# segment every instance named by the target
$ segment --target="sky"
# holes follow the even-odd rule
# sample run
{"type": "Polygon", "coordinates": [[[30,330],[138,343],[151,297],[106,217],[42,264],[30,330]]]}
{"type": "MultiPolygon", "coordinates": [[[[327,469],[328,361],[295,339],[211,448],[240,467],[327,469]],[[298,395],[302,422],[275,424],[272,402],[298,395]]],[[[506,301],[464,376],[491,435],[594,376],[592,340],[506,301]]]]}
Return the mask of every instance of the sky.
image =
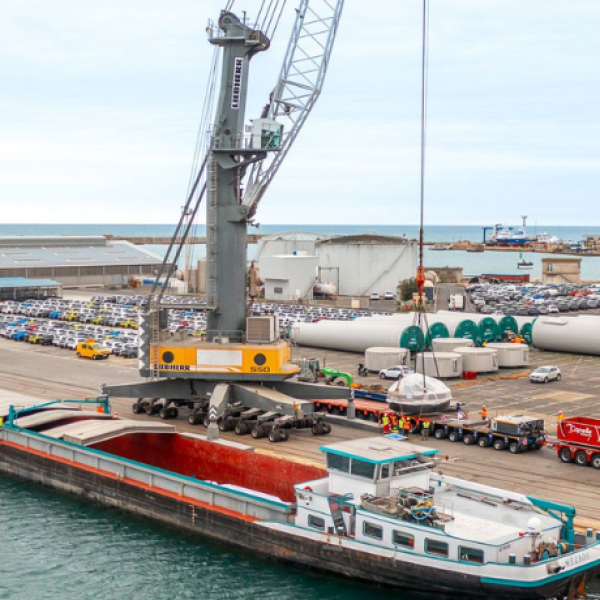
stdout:
{"type": "MultiPolygon", "coordinates": [[[[205,33],[208,18],[216,19],[226,0],[52,0],[2,0],[0,31],[0,223],[175,223],[185,200],[212,52],[205,33]]],[[[429,225],[519,223],[522,213],[542,225],[600,225],[600,3],[596,0],[431,0],[428,84],[428,123],[425,182],[425,222],[429,225]]],[[[421,32],[422,0],[346,0],[322,95],[259,206],[257,221],[266,224],[415,224],[419,221],[421,32]]],[[[270,50],[252,59],[247,119],[258,115],[276,81],[289,36],[297,0],[289,0],[270,50]]],[[[256,15],[261,0],[235,0],[234,11],[256,15]]]]}

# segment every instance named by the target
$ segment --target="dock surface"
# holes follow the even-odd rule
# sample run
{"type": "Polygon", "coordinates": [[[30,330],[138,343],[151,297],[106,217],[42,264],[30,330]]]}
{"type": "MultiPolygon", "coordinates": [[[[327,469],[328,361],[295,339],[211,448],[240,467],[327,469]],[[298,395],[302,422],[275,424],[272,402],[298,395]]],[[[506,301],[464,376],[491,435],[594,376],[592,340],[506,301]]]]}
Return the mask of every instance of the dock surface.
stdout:
{"type": "MultiPolygon", "coordinates": [[[[430,438],[426,443],[418,436],[412,436],[412,442],[438,448],[441,456],[448,455],[458,460],[443,465],[442,469],[447,474],[575,506],[579,515],[578,524],[600,529],[600,470],[561,463],[551,448],[514,455],[507,452],[430,438]]],[[[485,403],[491,416],[502,414],[527,414],[544,418],[547,430],[552,434],[556,431],[556,415],[560,409],[568,416],[583,415],[600,419],[600,358],[532,351],[532,368],[539,364],[556,364],[562,369],[563,381],[547,384],[531,384],[527,377],[530,369],[503,370],[490,376],[481,376],[475,381],[449,381],[455,400],[466,403],[466,409],[472,418],[478,418],[481,407],[485,403]]],[[[137,361],[113,357],[106,361],[86,361],[63,349],[24,344],[0,338],[0,388],[44,400],[74,398],[98,395],[102,383],[114,384],[141,381],[137,369],[137,361]]],[[[318,449],[323,444],[374,435],[370,432],[336,424],[329,436],[313,436],[309,430],[292,431],[288,442],[272,444],[266,438],[255,440],[250,435],[239,437],[233,432],[221,433],[223,438],[252,445],[259,452],[287,458],[308,464],[323,466],[323,455],[318,449]]],[[[322,363],[354,374],[362,356],[351,353],[295,348],[296,357],[318,357],[322,363]]],[[[112,399],[112,408],[122,417],[146,420],[159,418],[132,414],[132,399],[112,399]]],[[[189,425],[185,408],[177,419],[168,421],[181,432],[205,434],[204,427],[189,425]]],[[[386,383],[372,376],[356,380],[371,383],[386,383]]]]}

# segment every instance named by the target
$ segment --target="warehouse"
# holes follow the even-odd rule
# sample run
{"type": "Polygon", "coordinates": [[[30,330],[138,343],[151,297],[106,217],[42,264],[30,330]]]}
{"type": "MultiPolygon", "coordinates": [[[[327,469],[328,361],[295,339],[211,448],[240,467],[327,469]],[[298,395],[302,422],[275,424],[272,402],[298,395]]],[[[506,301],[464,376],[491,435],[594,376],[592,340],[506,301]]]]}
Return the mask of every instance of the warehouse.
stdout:
{"type": "Polygon", "coordinates": [[[0,278],[0,301],[13,300],[20,301],[28,299],[37,299],[49,297],[56,297],[62,295],[62,288],[60,283],[47,279],[30,279],[18,277],[0,278]]]}
{"type": "Polygon", "coordinates": [[[124,241],[109,241],[103,236],[13,236],[0,238],[0,277],[48,278],[56,281],[63,285],[102,285],[107,286],[126,283],[131,276],[141,277],[151,275],[161,266],[162,259],[140,247],[124,241]]]}
{"type": "Polygon", "coordinates": [[[259,243],[257,257],[261,271],[266,258],[281,254],[302,256],[316,255],[318,259],[317,281],[334,285],[339,295],[357,297],[369,296],[376,293],[382,296],[387,290],[395,292],[398,286],[403,280],[413,278],[417,269],[417,242],[403,237],[368,234],[326,237],[310,234],[283,234],[264,238],[259,243]]]}

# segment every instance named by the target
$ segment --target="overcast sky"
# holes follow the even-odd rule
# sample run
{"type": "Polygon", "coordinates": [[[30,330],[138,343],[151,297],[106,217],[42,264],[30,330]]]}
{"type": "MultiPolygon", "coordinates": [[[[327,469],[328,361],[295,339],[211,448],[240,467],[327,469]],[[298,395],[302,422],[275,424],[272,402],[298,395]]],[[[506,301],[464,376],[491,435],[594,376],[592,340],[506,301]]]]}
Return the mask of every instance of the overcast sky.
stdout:
{"type": "MultiPolygon", "coordinates": [[[[226,0],[2,0],[0,31],[0,223],[171,223],[177,220],[186,191],[212,51],[205,34],[207,19],[217,17],[226,0]]],[[[431,0],[431,27],[426,198],[427,224],[465,224],[518,223],[522,213],[543,225],[600,224],[600,6],[597,0],[431,0]]],[[[263,223],[413,224],[418,222],[421,8],[423,0],[347,0],[323,94],[261,204],[257,220],[263,223]]],[[[295,0],[290,0],[270,51],[256,57],[251,64],[251,98],[246,117],[254,117],[274,84],[289,35],[295,0]]],[[[261,0],[236,0],[234,9],[256,14],[261,0]]]]}

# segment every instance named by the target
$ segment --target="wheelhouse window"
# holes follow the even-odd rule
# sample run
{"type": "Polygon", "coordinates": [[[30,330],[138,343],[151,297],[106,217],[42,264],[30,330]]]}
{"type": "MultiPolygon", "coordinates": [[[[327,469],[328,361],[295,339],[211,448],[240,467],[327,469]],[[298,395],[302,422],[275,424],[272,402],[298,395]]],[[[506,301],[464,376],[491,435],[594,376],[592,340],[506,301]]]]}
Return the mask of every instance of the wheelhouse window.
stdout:
{"type": "Polygon", "coordinates": [[[329,469],[331,469],[347,473],[350,472],[350,458],[342,456],[336,454],[328,453],[327,456],[327,465],[329,469]]]}
{"type": "Polygon", "coordinates": [[[382,527],[376,525],[368,522],[365,522],[363,526],[363,532],[365,536],[378,540],[382,540],[383,535],[383,531],[382,527]]]}
{"type": "Polygon", "coordinates": [[[353,458],[351,462],[351,474],[372,480],[373,480],[375,472],[375,467],[376,465],[353,458]]]}
{"type": "Polygon", "coordinates": [[[461,561],[471,562],[480,564],[484,564],[484,554],[483,550],[479,549],[470,548],[461,546],[459,549],[459,557],[461,561]]]}
{"type": "Polygon", "coordinates": [[[311,514],[308,518],[308,525],[309,527],[323,531],[325,528],[325,520],[322,518],[311,514]]]}
{"type": "Polygon", "coordinates": [[[380,478],[382,479],[386,479],[390,477],[390,464],[382,464],[381,467],[381,473],[380,478]]]}
{"type": "Polygon", "coordinates": [[[414,536],[404,532],[393,530],[392,540],[394,545],[401,546],[409,548],[414,548],[414,536]]]}
{"type": "Polygon", "coordinates": [[[439,556],[448,557],[448,544],[437,540],[429,539],[425,539],[425,550],[427,553],[434,554],[439,556]]]}

